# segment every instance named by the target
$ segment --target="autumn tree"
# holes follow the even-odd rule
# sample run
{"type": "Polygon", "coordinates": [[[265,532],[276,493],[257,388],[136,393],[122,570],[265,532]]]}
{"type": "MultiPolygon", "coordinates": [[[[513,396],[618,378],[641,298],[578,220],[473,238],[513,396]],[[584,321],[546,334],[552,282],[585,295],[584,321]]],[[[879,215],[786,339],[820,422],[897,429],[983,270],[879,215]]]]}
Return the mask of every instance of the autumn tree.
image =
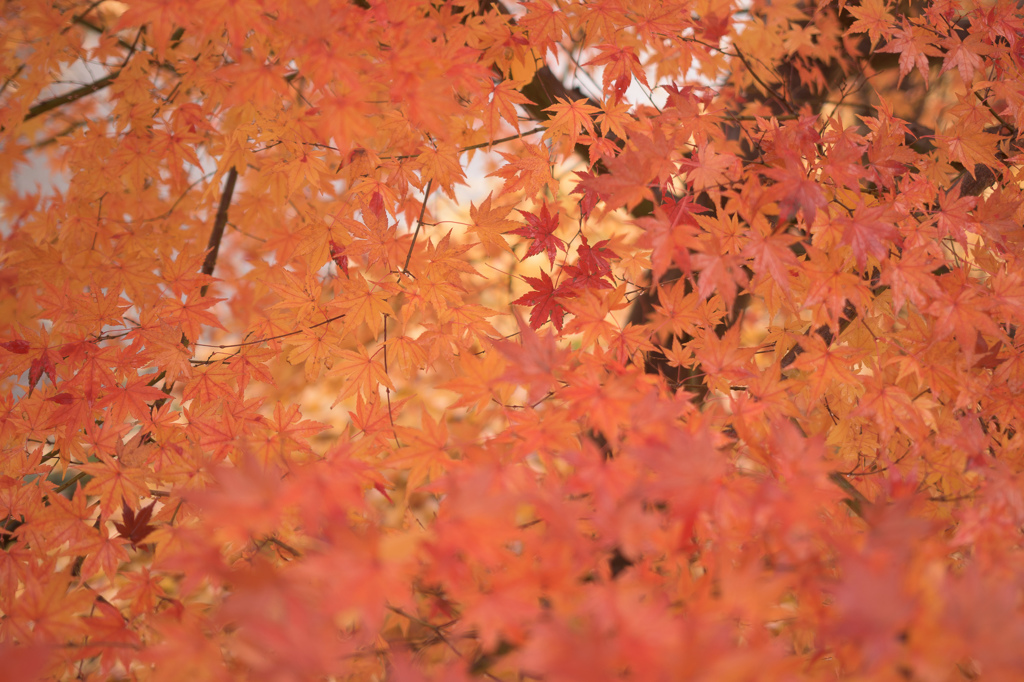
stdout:
{"type": "Polygon", "coordinates": [[[12,0],[3,6],[0,83],[0,668],[9,679],[254,680],[1018,680],[1024,670],[1023,441],[1024,247],[1020,134],[1024,120],[1024,12],[1013,2],[842,0],[473,1],[323,0],[317,2],[12,0]]]}

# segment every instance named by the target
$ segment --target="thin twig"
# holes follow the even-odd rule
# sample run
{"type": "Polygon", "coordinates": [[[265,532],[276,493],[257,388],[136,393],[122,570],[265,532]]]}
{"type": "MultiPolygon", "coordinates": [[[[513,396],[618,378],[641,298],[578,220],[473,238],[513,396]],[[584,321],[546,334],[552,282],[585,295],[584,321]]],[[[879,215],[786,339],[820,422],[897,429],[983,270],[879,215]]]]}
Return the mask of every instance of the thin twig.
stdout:
{"type": "Polygon", "coordinates": [[[272,536],[268,538],[269,542],[283,549],[291,554],[296,557],[300,557],[302,552],[281,541],[275,537],[272,536]]]}
{"type": "Polygon", "coordinates": [[[402,269],[398,274],[400,279],[402,274],[409,275],[408,268],[415,245],[421,228],[423,224],[423,219],[425,215],[427,202],[432,186],[432,179],[429,180],[425,189],[423,202],[421,208],[421,212],[416,225],[405,263],[402,269]]]}
{"type": "MultiPolygon", "coordinates": [[[[262,338],[251,341],[247,341],[234,344],[215,344],[195,343],[194,346],[220,349],[237,348],[252,345],[257,345],[269,341],[277,340],[290,337],[302,333],[303,329],[262,338]]],[[[342,318],[346,315],[340,314],[329,318],[325,320],[305,328],[311,330],[325,325],[342,318]]]]}
{"type": "Polygon", "coordinates": [[[53,490],[54,493],[60,493],[67,489],[83,478],[88,474],[83,471],[81,471],[65,482],[53,490]]]}
{"type": "Polygon", "coordinates": [[[145,29],[145,26],[139,28],[132,43],[128,49],[128,53],[125,57],[121,65],[121,69],[125,68],[136,50],[139,41],[145,29]]]}
{"type": "MultiPolygon", "coordinates": [[[[465,656],[459,651],[442,630],[442,626],[438,626],[408,613],[401,609],[388,604],[386,608],[394,613],[403,617],[432,631],[439,641],[447,645],[461,660],[465,656]]],[[[500,679],[484,668],[481,673],[489,679],[500,682],[500,679]]]]}
{"type": "Polygon", "coordinates": [[[737,56],[740,59],[756,82],[762,86],[768,94],[775,98],[784,108],[792,114],[797,113],[789,102],[785,98],[778,94],[777,90],[767,84],[757,75],[752,66],[738,46],[733,45],[737,56]]]}
{"type": "Polygon", "coordinates": [[[21,73],[24,69],[26,65],[21,64],[10,77],[7,78],[2,86],[0,86],[0,96],[5,92],[7,88],[21,73]]]}
{"type": "MultiPolygon", "coordinates": [[[[386,392],[386,396],[389,414],[389,418],[396,444],[400,449],[401,445],[398,439],[393,417],[391,398],[391,391],[389,386],[385,386],[386,392]]],[[[387,348],[387,327],[388,317],[387,313],[382,313],[384,320],[384,333],[383,354],[384,370],[386,375],[389,375],[387,348]]]]}
{"type": "Polygon", "coordinates": [[[1012,134],[1015,139],[1018,137],[1018,132],[1015,127],[1006,122],[994,109],[984,97],[979,92],[975,91],[975,96],[986,108],[993,117],[1005,128],[1012,134]]]}

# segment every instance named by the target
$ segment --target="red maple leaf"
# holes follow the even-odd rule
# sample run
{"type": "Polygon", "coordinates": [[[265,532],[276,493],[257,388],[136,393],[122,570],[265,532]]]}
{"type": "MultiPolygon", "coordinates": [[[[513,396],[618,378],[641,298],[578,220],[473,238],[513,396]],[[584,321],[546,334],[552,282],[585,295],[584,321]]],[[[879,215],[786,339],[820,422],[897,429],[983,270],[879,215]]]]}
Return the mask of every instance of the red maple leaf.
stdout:
{"type": "Polygon", "coordinates": [[[587,218],[599,202],[607,197],[594,188],[593,183],[597,176],[591,173],[583,171],[576,171],[576,175],[580,178],[580,181],[572,191],[571,194],[579,194],[583,195],[579,202],[580,210],[583,217],[587,218]]]}
{"type": "Polygon", "coordinates": [[[604,240],[592,246],[588,244],[585,236],[581,235],[582,242],[577,248],[578,260],[575,265],[565,265],[563,269],[572,279],[560,288],[589,289],[607,289],[612,288],[613,284],[609,259],[619,257],[607,247],[609,240],[604,240]]]}
{"type": "Polygon", "coordinates": [[[338,268],[340,272],[344,273],[348,277],[349,258],[346,252],[345,246],[337,244],[334,240],[330,240],[329,245],[331,258],[338,268]]]}
{"type": "Polygon", "coordinates": [[[596,272],[610,272],[611,268],[609,259],[617,259],[620,257],[608,247],[610,240],[603,240],[591,246],[589,245],[585,235],[581,235],[581,243],[577,248],[577,252],[579,259],[579,263],[584,264],[588,268],[596,272]]]}
{"type": "Polygon", "coordinates": [[[21,339],[18,339],[7,342],[0,343],[0,347],[4,348],[10,352],[17,354],[27,354],[31,347],[28,341],[21,339]]]}
{"type": "Polygon", "coordinates": [[[29,373],[29,380],[28,395],[31,396],[33,390],[39,381],[43,373],[45,372],[52,384],[56,385],[56,370],[48,348],[44,348],[40,353],[39,356],[32,361],[29,373]]]}
{"type": "Polygon", "coordinates": [[[137,514],[130,508],[126,501],[122,499],[123,505],[122,511],[123,517],[123,523],[114,522],[114,525],[121,537],[129,540],[134,550],[142,540],[155,530],[155,526],[149,525],[155,502],[145,507],[141,508],[137,514]]]}
{"type": "Polygon", "coordinates": [[[558,299],[572,298],[577,296],[572,283],[564,284],[556,288],[548,273],[542,272],[540,278],[523,277],[535,289],[512,302],[517,305],[528,305],[533,306],[530,317],[530,328],[537,329],[549,319],[558,330],[562,331],[564,315],[566,311],[558,299]]]}
{"type": "Polygon", "coordinates": [[[547,253],[551,266],[558,250],[566,251],[564,240],[554,236],[554,232],[558,227],[558,212],[553,215],[548,211],[547,202],[543,202],[539,215],[517,209],[527,221],[529,225],[510,231],[515,234],[534,240],[523,258],[524,259],[543,252],[547,253]]]}

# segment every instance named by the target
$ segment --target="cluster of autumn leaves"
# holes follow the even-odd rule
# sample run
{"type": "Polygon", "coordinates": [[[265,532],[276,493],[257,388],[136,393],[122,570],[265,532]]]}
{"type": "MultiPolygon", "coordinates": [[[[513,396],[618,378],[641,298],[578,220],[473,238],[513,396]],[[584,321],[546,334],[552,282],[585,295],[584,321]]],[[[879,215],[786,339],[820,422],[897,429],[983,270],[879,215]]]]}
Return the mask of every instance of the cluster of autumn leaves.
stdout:
{"type": "Polygon", "coordinates": [[[0,76],[0,658],[13,678],[176,680],[437,679],[1012,680],[1023,670],[1021,415],[1024,361],[1015,335],[1024,315],[1024,201],[1020,185],[1024,16],[1013,2],[754,2],[741,8],[720,0],[441,3],[347,0],[287,4],[108,0],[96,3],[13,3],[5,8],[0,76]],[[47,181],[25,190],[26,164],[50,164],[47,181]]]}

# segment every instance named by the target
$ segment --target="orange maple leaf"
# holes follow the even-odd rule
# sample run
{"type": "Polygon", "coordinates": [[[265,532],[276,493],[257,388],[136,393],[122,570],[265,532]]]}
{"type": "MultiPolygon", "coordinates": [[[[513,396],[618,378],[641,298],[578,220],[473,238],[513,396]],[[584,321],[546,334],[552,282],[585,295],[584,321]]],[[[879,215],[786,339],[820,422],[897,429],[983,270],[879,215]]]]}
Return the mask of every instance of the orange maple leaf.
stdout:
{"type": "Polygon", "coordinates": [[[86,488],[88,494],[99,496],[99,510],[102,518],[108,517],[123,504],[129,504],[131,508],[136,508],[139,499],[150,496],[144,469],[126,466],[103,452],[96,452],[99,462],[79,465],[79,469],[92,477],[86,488]]]}
{"type": "Polygon", "coordinates": [[[492,194],[491,192],[478,208],[470,204],[470,214],[473,224],[469,227],[470,231],[474,232],[489,251],[506,251],[511,252],[511,248],[501,235],[519,226],[515,222],[506,218],[512,206],[502,206],[492,207],[492,194]]]}
{"type": "Polygon", "coordinates": [[[522,188],[526,199],[532,199],[541,189],[546,188],[554,195],[557,191],[557,184],[552,176],[551,163],[548,150],[544,146],[524,143],[522,153],[518,154],[501,152],[498,153],[507,161],[506,165],[489,174],[488,177],[497,176],[505,179],[501,194],[508,194],[522,188]]]}
{"type": "Polygon", "coordinates": [[[616,101],[621,100],[634,77],[644,85],[648,85],[645,72],[634,50],[629,47],[622,47],[611,44],[595,46],[602,53],[584,65],[604,66],[603,77],[603,87],[606,92],[613,92],[616,101]]]}
{"type": "Polygon", "coordinates": [[[393,391],[395,387],[388,375],[384,370],[382,356],[378,359],[376,352],[372,357],[363,346],[359,346],[356,351],[343,350],[329,375],[343,377],[344,382],[340,393],[334,404],[356,394],[369,395],[377,392],[379,386],[385,386],[393,391]]]}
{"type": "Polygon", "coordinates": [[[571,101],[558,97],[555,104],[544,110],[555,112],[555,116],[545,121],[546,130],[543,136],[553,138],[563,135],[568,137],[568,148],[574,147],[578,138],[581,126],[592,138],[597,136],[592,116],[602,110],[585,103],[585,99],[579,99],[571,101]]]}

